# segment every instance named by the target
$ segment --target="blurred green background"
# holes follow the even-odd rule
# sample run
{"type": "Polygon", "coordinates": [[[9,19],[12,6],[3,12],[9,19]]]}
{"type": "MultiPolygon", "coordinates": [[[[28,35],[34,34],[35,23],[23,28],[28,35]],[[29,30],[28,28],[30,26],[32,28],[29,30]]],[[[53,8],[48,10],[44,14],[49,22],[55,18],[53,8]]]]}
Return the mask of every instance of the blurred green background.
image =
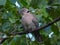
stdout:
{"type": "Polygon", "coordinates": [[[21,35],[17,35],[13,36],[14,35],[10,36],[10,33],[15,32],[19,32],[23,31],[23,29],[20,21],[21,17],[20,15],[19,17],[19,13],[18,15],[17,10],[24,8],[22,7],[28,8],[31,12],[31,13],[35,14],[35,15],[39,21],[39,25],[42,26],[52,21],[56,18],[60,16],[60,0],[0,0],[0,38],[9,37],[9,38],[5,40],[2,44],[3,45],[60,45],[60,21],[57,22],[50,26],[46,28],[41,30],[40,32],[43,37],[44,40],[42,44],[38,43],[36,40],[32,40],[33,35],[32,38],[30,34],[31,39],[30,37],[29,39],[29,36],[25,34],[21,35]]]}

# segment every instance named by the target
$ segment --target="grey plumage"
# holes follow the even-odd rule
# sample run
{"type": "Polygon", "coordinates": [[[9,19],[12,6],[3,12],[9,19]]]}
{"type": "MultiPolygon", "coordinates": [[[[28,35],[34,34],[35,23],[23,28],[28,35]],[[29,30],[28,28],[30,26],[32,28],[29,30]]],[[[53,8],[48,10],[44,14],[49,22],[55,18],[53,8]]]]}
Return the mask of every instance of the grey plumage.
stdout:
{"type": "MultiPolygon", "coordinates": [[[[39,27],[39,23],[37,19],[34,15],[30,13],[28,9],[24,8],[20,10],[19,11],[19,15],[20,13],[22,17],[21,22],[24,28],[24,30],[33,30],[39,27]]],[[[41,42],[42,40],[42,38],[39,32],[40,31],[36,31],[31,33],[35,34],[34,35],[37,41],[41,42]]]]}

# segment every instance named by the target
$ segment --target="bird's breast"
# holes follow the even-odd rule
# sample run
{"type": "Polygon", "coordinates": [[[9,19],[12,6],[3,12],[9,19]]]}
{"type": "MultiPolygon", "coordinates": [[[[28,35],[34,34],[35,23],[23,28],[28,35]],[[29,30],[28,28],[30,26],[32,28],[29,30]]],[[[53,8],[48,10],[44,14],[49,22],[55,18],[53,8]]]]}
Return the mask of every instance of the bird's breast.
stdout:
{"type": "Polygon", "coordinates": [[[27,16],[23,16],[23,19],[25,23],[30,24],[32,23],[33,17],[29,15],[27,16]]]}

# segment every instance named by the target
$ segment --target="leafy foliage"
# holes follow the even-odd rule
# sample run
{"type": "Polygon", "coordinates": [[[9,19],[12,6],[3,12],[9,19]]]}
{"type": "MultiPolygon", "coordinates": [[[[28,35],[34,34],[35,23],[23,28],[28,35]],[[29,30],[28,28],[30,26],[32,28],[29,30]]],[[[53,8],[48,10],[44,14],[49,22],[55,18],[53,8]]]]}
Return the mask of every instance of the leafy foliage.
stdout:
{"type": "Polygon", "coordinates": [[[60,21],[59,21],[56,23],[55,23],[52,25],[40,31],[41,35],[43,35],[43,39],[44,39],[43,43],[41,44],[36,41],[31,41],[31,39],[26,37],[26,35],[14,35],[10,36],[10,33],[15,32],[19,32],[23,31],[23,30],[20,20],[21,16],[19,16],[18,12],[17,14],[17,10],[18,10],[24,7],[28,8],[31,12],[31,13],[35,14],[37,18],[41,24],[42,27],[43,25],[48,23],[59,16],[60,16],[60,0],[0,0],[0,34],[3,34],[1,35],[0,35],[0,39],[2,36],[2,39],[4,35],[8,35],[6,36],[10,37],[1,44],[6,45],[60,45],[60,34],[59,36],[60,32],[60,21]],[[15,3],[17,2],[19,2],[17,3],[21,6],[19,8],[15,3]],[[51,36],[50,38],[49,36],[51,32],[54,32],[51,36]]]}

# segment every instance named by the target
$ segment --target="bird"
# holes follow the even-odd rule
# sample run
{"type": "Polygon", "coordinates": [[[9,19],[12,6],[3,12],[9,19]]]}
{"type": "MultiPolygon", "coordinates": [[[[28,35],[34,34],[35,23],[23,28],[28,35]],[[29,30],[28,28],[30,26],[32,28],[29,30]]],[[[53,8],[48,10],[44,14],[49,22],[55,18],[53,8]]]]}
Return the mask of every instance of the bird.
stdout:
{"type": "MultiPolygon", "coordinates": [[[[23,8],[17,12],[21,15],[22,19],[21,17],[21,22],[25,31],[29,30],[30,31],[31,31],[39,27],[39,22],[35,15],[30,12],[27,8],[23,8]]],[[[36,31],[32,32],[32,33],[37,41],[40,42],[44,41],[42,39],[41,33],[40,35],[39,31],[36,31]]]]}

